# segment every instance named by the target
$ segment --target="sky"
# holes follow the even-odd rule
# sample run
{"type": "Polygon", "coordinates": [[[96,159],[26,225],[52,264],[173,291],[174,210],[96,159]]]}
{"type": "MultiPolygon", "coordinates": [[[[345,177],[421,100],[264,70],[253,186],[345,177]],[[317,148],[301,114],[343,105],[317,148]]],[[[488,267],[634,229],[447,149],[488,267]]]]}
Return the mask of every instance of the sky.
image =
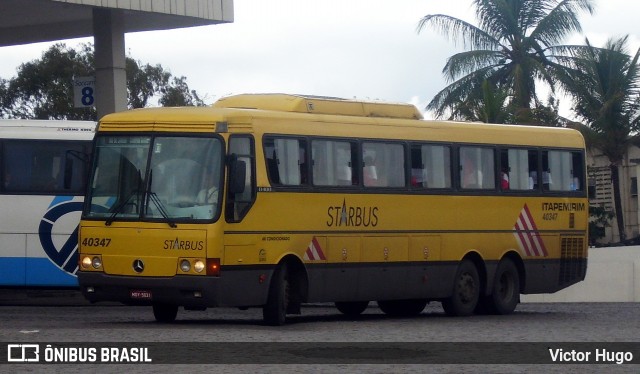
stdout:
{"type": "MultiPolygon", "coordinates": [[[[172,30],[131,33],[125,36],[126,49],[129,56],[144,63],[160,64],[175,76],[186,76],[189,87],[210,102],[231,94],[250,93],[287,93],[412,103],[422,110],[435,94],[447,85],[441,71],[448,57],[464,49],[429,28],[417,33],[417,23],[426,14],[446,14],[477,24],[470,0],[234,0],[234,23],[172,30]]],[[[586,36],[594,46],[602,46],[608,38],[629,35],[630,54],[640,48],[640,29],[637,18],[640,13],[640,1],[618,0],[596,0],[595,15],[580,14],[583,33],[571,35],[563,44],[583,44],[586,36]]],[[[39,58],[52,43],[37,43],[31,45],[0,47],[0,77],[6,79],[15,77],[19,64],[39,58]]],[[[571,117],[569,99],[562,99],[561,114],[571,117]]],[[[92,41],[92,37],[63,41],[69,46],[92,41]]]]}

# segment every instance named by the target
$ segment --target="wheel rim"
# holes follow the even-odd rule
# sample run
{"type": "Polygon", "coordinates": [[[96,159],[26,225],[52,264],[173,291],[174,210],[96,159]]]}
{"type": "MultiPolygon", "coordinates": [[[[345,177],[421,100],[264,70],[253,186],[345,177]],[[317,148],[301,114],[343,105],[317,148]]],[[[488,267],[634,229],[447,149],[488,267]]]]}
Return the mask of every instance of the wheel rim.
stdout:
{"type": "Polygon", "coordinates": [[[458,293],[460,301],[464,304],[468,304],[472,302],[475,298],[476,284],[473,276],[469,273],[463,273],[460,277],[458,284],[458,293]]]}

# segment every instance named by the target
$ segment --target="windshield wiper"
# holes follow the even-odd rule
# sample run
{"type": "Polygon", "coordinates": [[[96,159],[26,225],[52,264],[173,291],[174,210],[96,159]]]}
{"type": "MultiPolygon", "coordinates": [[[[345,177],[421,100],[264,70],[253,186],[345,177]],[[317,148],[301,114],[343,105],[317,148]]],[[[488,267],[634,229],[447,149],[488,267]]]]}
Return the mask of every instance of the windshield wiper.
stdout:
{"type": "Polygon", "coordinates": [[[148,194],[149,200],[151,200],[156,206],[161,215],[165,218],[167,223],[170,227],[175,228],[177,227],[177,225],[169,216],[164,205],[160,199],[158,198],[156,193],[154,192],[149,191],[148,194]]]}
{"type": "Polygon", "coordinates": [[[129,202],[134,195],[138,195],[142,192],[138,189],[136,189],[131,191],[131,193],[114,208],[113,212],[110,216],[105,222],[105,226],[109,226],[114,222],[116,217],[129,202]]]}
{"type": "MultiPolygon", "coordinates": [[[[153,170],[150,170],[149,175],[149,180],[148,184],[147,193],[148,200],[152,201],[157,208],[161,215],[165,218],[168,225],[172,228],[176,228],[177,226],[175,222],[170,218],[168,214],[165,206],[162,202],[158,197],[156,193],[151,191],[153,172],[153,170]]],[[[147,206],[149,205],[147,200],[147,206]]]]}

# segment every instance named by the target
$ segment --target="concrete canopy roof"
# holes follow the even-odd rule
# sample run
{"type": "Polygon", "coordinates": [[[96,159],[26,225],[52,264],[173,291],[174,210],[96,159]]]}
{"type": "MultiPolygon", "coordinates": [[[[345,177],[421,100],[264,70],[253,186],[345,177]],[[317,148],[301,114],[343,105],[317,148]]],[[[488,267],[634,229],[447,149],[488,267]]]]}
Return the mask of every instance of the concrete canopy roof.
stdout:
{"type": "Polygon", "coordinates": [[[6,46],[93,36],[93,9],[97,7],[123,10],[125,32],[147,31],[207,25],[228,22],[233,22],[233,0],[66,0],[0,0],[0,46],[6,46]]]}

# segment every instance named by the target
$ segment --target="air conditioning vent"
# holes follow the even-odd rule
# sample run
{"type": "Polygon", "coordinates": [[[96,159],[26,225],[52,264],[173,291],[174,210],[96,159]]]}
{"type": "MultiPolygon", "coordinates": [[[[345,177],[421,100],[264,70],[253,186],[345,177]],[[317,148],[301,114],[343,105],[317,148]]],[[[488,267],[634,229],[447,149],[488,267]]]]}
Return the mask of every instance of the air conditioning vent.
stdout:
{"type": "Polygon", "coordinates": [[[559,287],[565,287],[583,280],[586,274],[587,260],[585,241],[585,237],[561,237],[561,253],[559,279],[559,287]]]}

